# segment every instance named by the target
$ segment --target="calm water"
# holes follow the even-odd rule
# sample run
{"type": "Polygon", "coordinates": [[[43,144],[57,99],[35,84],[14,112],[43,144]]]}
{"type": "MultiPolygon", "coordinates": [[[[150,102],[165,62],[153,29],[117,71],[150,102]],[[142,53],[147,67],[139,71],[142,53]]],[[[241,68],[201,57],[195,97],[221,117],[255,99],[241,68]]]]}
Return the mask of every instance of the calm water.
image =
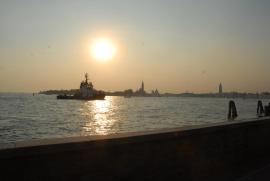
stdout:
{"type": "MultiPolygon", "coordinates": [[[[0,93],[0,143],[34,139],[64,137],[87,135],[102,135],[114,133],[152,130],[164,128],[171,128],[189,125],[197,125],[210,123],[227,121],[226,118],[228,106],[228,99],[214,98],[180,98],[156,97],[140,98],[106,97],[105,101],[99,101],[57,100],[55,96],[40,95],[32,96],[32,94],[8,94],[0,93]]],[[[257,101],[254,99],[235,99],[239,115],[238,119],[252,118],[256,117],[256,112],[257,101]]],[[[265,100],[264,103],[269,102],[265,100]]]]}

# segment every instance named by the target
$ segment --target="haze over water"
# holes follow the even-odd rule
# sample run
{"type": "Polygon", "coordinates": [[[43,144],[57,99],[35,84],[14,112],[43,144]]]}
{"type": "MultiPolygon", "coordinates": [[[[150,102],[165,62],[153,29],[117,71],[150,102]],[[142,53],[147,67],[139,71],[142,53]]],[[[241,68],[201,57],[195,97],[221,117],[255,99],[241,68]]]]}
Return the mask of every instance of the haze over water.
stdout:
{"type": "MultiPolygon", "coordinates": [[[[155,130],[180,127],[189,125],[200,125],[210,123],[227,121],[228,99],[222,98],[203,98],[147,97],[135,97],[131,98],[115,97],[106,97],[106,100],[87,101],[69,100],[57,100],[55,96],[40,95],[32,96],[32,94],[10,94],[0,93],[0,143],[3,143],[35,139],[54,138],[91,135],[104,135],[116,133],[155,130]]],[[[237,99],[235,100],[239,115],[238,120],[243,119],[256,117],[256,109],[257,103],[256,99],[237,99]]],[[[270,100],[264,100],[265,104],[270,100]]]]}
{"type": "Polygon", "coordinates": [[[158,88],[162,92],[215,92],[218,84],[222,82],[227,91],[256,92],[269,91],[270,45],[270,1],[266,0],[145,0],[59,0],[55,1],[15,0],[2,0],[0,6],[0,92],[34,92],[51,89],[68,89],[77,88],[83,74],[87,71],[96,88],[108,91],[124,90],[130,88],[135,89],[142,80],[146,81],[148,91],[158,88]],[[105,39],[105,43],[97,42],[102,48],[95,48],[94,57],[90,55],[89,50],[93,42],[100,38],[105,39]],[[110,58],[109,62],[100,60],[105,58],[110,58]]]}

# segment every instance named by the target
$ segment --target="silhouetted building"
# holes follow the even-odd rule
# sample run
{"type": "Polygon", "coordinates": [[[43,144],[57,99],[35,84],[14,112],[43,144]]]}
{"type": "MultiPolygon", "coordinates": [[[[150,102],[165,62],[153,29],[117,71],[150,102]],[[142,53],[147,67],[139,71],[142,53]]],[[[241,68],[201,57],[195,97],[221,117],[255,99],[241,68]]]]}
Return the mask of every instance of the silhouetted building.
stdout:
{"type": "Polygon", "coordinates": [[[222,94],[223,92],[223,88],[221,82],[219,85],[219,94],[222,94]]]}
{"type": "Polygon", "coordinates": [[[145,96],[147,94],[144,89],[144,83],[142,80],[141,88],[140,89],[136,91],[136,95],[141,96],[145,96]]]}
{"type": "Polygon", "coordinates": [[[156,90],[152,90],[151,96],[158,97],[160,97],[160,95],[157,89],[156,90]]]}

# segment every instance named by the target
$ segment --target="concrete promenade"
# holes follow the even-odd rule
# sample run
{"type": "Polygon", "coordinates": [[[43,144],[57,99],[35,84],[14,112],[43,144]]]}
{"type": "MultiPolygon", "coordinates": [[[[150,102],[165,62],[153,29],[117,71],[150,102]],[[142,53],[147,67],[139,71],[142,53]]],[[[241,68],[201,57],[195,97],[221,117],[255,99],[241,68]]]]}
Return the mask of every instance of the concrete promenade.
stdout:
{"type": "Polygon", "coordinates": [[[257,175],[256,169],[262,172],[269,169],[270,157],[270,117],[250,120],[235,121],[197,126],[147,132],[120,134],[105,136],[94,136],[70,138],[58,139],[40,140],[1,145],[0,152],[0,180],[84,180],[191,180],[217,180],[221,181],[236,180],[244,180],[257,175]]]}

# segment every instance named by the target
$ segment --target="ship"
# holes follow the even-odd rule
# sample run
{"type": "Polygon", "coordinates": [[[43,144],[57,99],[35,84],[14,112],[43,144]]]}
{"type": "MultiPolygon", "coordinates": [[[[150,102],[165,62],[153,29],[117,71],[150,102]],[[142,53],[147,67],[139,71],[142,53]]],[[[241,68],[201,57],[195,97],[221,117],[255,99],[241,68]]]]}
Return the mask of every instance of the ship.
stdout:
{"type": "Polygon", "coordinates": [[[57,99],[69,99],[86,100],[104,100],[105,98],[105,92],[103,91],[98,90],[94,89],[92,82],[89,82],[88,74],[86,72],[85,76],[85,80],[84,80],[81,82],[79,91],[77,92],[73,95],[69,95],[63,94],[61,95],[57,95],[57,99]]]}

